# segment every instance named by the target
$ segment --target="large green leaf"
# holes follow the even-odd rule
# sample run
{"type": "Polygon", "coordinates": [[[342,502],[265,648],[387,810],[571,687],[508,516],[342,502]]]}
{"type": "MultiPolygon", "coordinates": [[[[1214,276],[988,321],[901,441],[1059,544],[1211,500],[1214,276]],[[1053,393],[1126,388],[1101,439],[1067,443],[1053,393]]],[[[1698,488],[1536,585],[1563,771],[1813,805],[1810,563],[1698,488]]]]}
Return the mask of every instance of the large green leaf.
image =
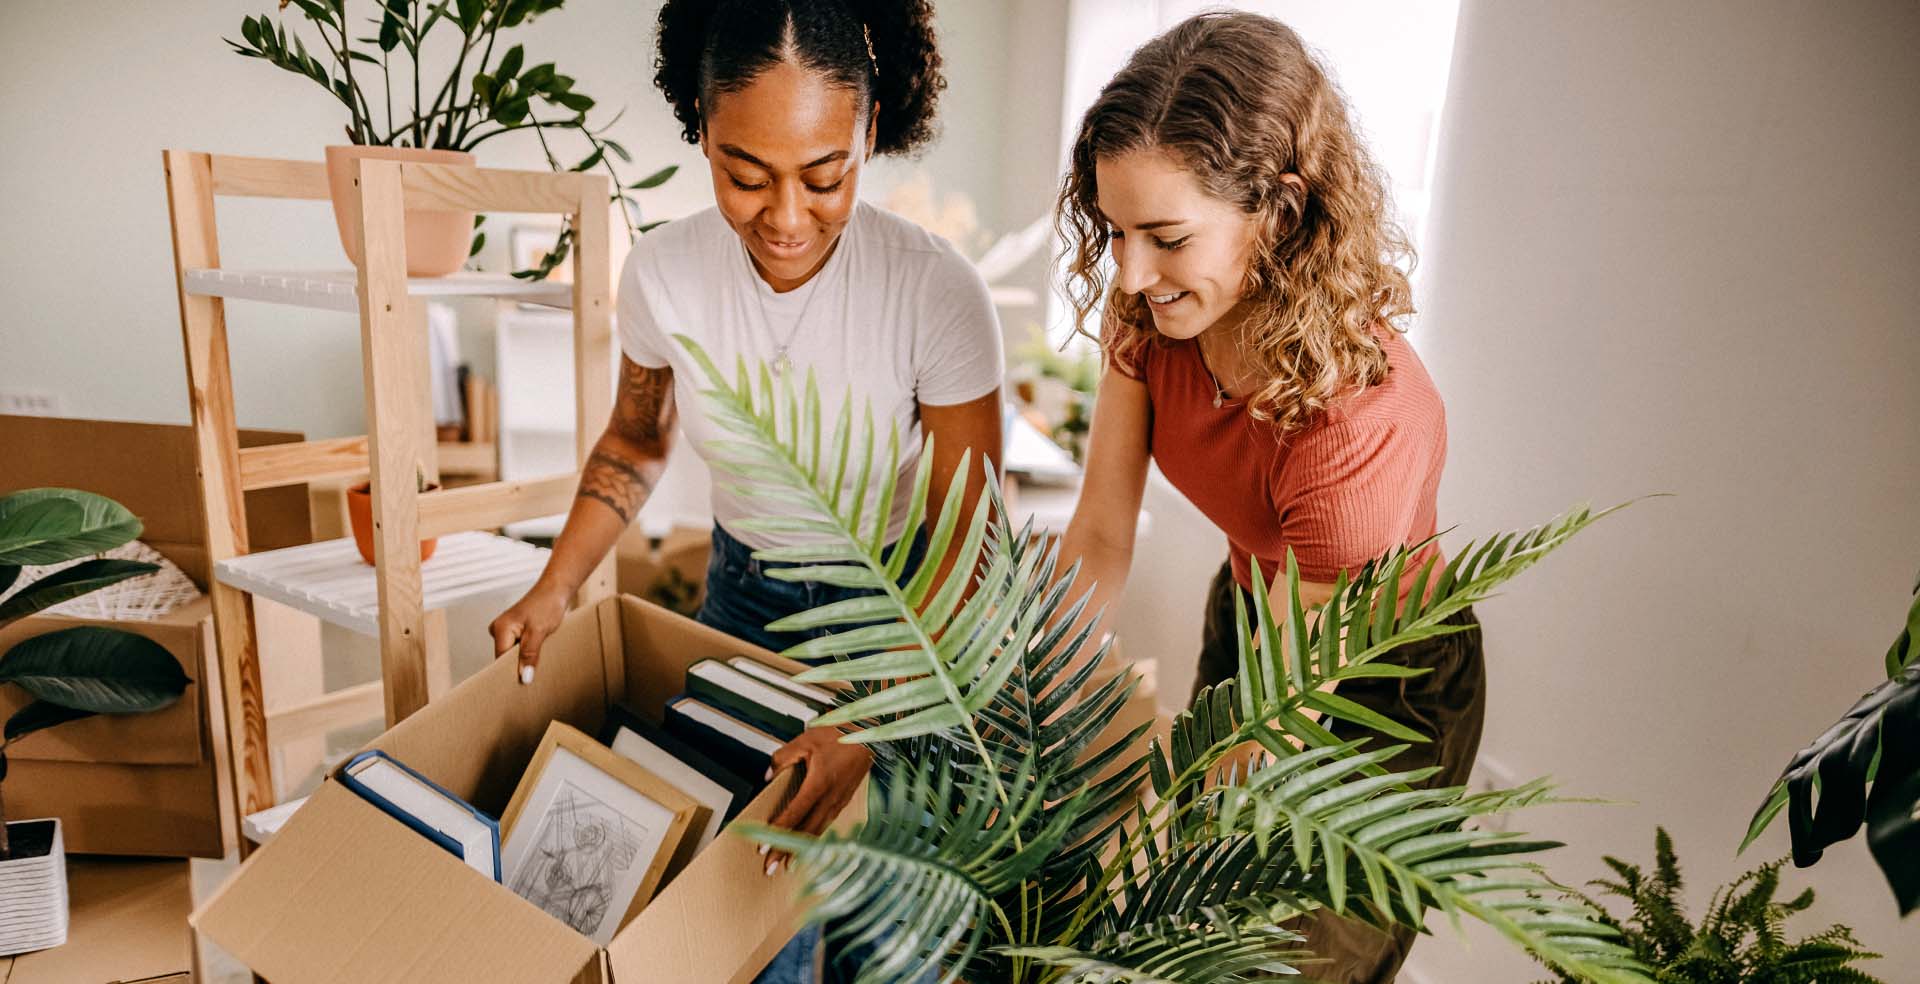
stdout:
{"type": "Polygon", "coordinates": [[[1903,916],[1920,907],[1920,819],[1914,815],[1920,802],[1920,664],[1915,664],[1866,694],[1836,722],[1804,749],[1796,753],[1751,822],[1742,849],[1751,844],[1783,809],[1787,812],[1795,865],[1804,867],[1817,863],[1826,848],[1852,836],[1866,823],[1869,848],[1892,889],[1903,916]]]}
{"type": "Polygon", "coordinates": [[[95,715],[94,711],[74,708],[43,700],[37,700],[22,708],[9,717],[4,726],[4,742],[10,743],[30,733],[73,720],[95,715]]]}
{"type": "Polygon", "coordinates": [[[1885,658],[1889,680],[1864,695],[1841,718],[1793,757],[1751,820],[1740,850],[1750,846],[1783,810],[1787,812],[1795,865],[1805,867],[1817,862],[1827,847],[1851,837],[1865,822],[1869,848],[1892,889],[1903,916],[1920,908],[1920,739],[1920,586],[1917,582],[1905,622],[1885,658]]]}
{"type": "Polygon", "coordinates": [[[189,681],[172,654],[153,640],[128,632],[96,626],[83,626],[39,635],[18,644],[0,659],[0,683],[14,682],[38,698],[68,707],[102,713],[141,713],[165,707],[181,697],[189,681]]]}
{"type": "Polygon", "coordinates": [[[151,573],[159,569],[156,565],[144,562],[110,558],[97,558],[67,567],[26,586],[0,604],[0,626],[34,613],[121,581],[151,573]]]}
{"type": "Polygon", "coordinates": [[[57,563],[109,550],[137,537],[142,529],[139,519],[111,499],[84,491],[60,488],[38,488],[15,492],[0,499],[0,564],[39,565],[57,563]]]}

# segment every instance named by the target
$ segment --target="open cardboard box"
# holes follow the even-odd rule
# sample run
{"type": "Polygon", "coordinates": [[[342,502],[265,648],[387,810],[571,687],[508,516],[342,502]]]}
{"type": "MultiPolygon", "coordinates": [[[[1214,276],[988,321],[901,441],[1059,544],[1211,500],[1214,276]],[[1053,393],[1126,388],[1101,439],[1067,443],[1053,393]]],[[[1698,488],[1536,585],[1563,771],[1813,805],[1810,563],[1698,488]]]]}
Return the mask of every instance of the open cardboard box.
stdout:
{"type": "MultiPolygon", "coordinates": [[[[745,982],[752,980],[798,927],[797,883],[788,873],[767,879],[755,843],[725,830],[603,949],[329,780],[190,920],[196,928],[272,984],[505,981],[562,984],[745,982]]],[[[522,687],[513,658],[500,659],[370,743],[489,813],[500,815],[552,719],[597,735],[610,703],[623,701],[657,720],[667,700],[684,689],[685,669],[701,659],[742,654],[796,671],[799,666],[639,599],[622,596],[573,613],[544,645],[535,682],[522,687]]],[[[785,779],[772,785],[743,810],[739,819],[765,822],[788,791],[785,779]]],[[[864,816],[864,791],[838,819],[844,825],[864,816]]]]}

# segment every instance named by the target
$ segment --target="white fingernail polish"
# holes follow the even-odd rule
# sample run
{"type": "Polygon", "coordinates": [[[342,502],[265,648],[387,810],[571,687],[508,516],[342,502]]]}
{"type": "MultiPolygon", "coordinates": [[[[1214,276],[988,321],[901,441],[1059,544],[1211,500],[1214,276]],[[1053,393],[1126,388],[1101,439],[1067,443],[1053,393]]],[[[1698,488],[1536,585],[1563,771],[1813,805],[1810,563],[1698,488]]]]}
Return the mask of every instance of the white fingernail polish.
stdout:
{"type": "Polygon", "coordinates": [[[522,685],[528,685],[533,681],[535,669],[533,665],[524,665],[520,668],[519,675],[519,680],[522,685]]]}
{"type": "Polygon", "coordinates": [[[770,877],[776,874],[779,868],[779,863],[776,859],[768,862],[765,869],[766,876],[770,877]]]}
{"type": "Polygon", "coordinates": [[[769,845],[761,844],[758,848],[757,853],[761,856],[766,856],[769,851],[769,845]]]}

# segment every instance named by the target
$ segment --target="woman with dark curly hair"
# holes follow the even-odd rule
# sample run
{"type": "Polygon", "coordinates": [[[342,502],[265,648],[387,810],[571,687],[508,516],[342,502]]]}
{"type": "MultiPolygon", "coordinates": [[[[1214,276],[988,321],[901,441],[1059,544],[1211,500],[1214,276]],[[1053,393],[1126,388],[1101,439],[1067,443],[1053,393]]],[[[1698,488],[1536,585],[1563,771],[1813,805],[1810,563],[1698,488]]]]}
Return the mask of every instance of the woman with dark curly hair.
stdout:
{"type": "MultiPolygon", "coordinates": [[[[876,424],[901,435],[900,473],[909,488],[925,439],[933,440],[936,506],[964,450],[1000,460],[1002,338],[987,287],[970,263],[942,239],[856,198],[859,180],[870,156],[910,153],[931,138],[937,97],[945,85],[927,0],[667,0],[659,14],[655,81],[709,166],[717,205],[648,233],[630,253],[618,282],[617,321],[623,357],[613,416],[589,457],[569,516],[540,581],[491,625],[498,653],[520,645],[523,680],[531,680],[543,641],[561,621],[571,596],[601,562],[663,471],[676,423],[696,450],[722,433],[696,397],[703,377],[673,335],[690,335],[720,366],[765,364],[801,388],[816,382],[829,421],[850,386],[871,409],[876,424]]],[[[807,634],[767,632],[769,622],[864,592],[768,579],[753,550],[805,543],[805,536],[752,533],[733,526],[749,510],[717,482],[711,497],[716,521],[701,622],[778,651],[806,639],[807,634]]],[[[774,771],[805,764],[804,781],[772,823],[817,834],[849,799],[871,763],[864,747],[839,743],[835,729],[814,729],[774,755],[774,771]]],[[[818,937],[815,930],[784,950],[762,980],[806,980],[818,937]]],[[[961,516],[970,514],[985,484],[978,468],[969,470],[961,516]]],[[[906,496],[894,500],[891,536],[905,535],[906,496]]]]}
{"type": "MultiPolygon", "coordinates": [[[[1338,577],[1395,548],[1426,542],[1436,533],[1436,495],[1446,451],[1445,411],[1431,378],[1393,323],[1413,311],[1407,276],[1411,250],[1391,220],[1381,177],[1360,143],[1338,91],[1292,30],[1266,17],[1225,12],[1195,16],[1143,46],[1101,92],[1079,126],[1058,207],[1070,291],[1081,328],[1102,309],[1099,337],[1106,367],[1094,411],[1084,488],[1062,549],[1097,586],[1092,611],[1117,598],[1131,563],[1135,525],[1150,459],[1229,538],[1230,554],[1211,587],[1195,691],[1233,677],[1239,668],[1233,599],[1261,577],[1271,584],[1292,553],[1308,605],[1328,601],[1338,577]]],[[[1432,738],[1384,764],[1396,772],[1437,766],[1430,784],[1464,784],[1481,738],[1485,688],[1480,633],[1470,609],[1455,616],[1456,633],[1410,644],[1385,657],[1426,673],[1341,682],[1338,693],[1432,738]]],[[[1326,917],[1306,924],[1307,948],[1333,961],[1311,975],[1334,982],[1391,982],[1415,934],[1326,917]]],[[[1331,731],[1345,740],[1377,736],[1337,721],[1331,731]]],[[[1439,555],[1429,543],[1412,563],[1439,555]]]]}

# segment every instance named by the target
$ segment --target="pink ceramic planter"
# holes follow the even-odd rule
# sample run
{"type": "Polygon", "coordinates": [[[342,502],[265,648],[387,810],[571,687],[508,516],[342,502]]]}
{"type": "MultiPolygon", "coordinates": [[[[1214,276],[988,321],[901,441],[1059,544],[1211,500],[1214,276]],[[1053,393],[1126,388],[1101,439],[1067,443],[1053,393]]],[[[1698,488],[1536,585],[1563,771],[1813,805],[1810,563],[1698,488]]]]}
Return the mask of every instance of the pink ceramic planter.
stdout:
{"type": "MultiPolygon", "coordinates": [[[[325,160],[335,217],[343,248],[355,266],[359,267],[358,242],[361,234],[359,213],[353,206],[353,183],[360,159],[394,160],[417,163],[472,165],[476,159],[468,152],[379,146],[339,145],[325,147],[325,160]]],[[[468,211],[409,210],[405,213],[405,232],[408,276],[424,277],[443,276],[461,269],[468,257],[475,213],[468,211]]]]}

